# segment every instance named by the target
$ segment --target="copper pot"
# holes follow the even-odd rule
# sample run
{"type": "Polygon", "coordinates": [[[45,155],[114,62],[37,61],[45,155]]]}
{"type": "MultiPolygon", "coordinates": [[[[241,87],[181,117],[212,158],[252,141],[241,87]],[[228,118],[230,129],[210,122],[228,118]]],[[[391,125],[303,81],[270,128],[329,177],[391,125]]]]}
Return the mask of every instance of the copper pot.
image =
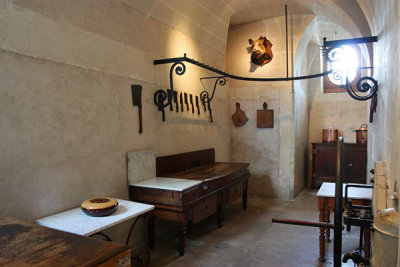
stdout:
{"type": "Polygon", "coordinates": [[[367,133],[368,128],[367,124],[362,124],[358,130],[355,130],[356,134],[356,143],[359,144],[365,144],[367,143],[368,135],[368,131],[367,133]]]}
{"type": "Polygon", "coordinates": [[[323,129],[322,132],[322,142],[325,143],[333,143],[337,142],[338,136],[338,129],[328,128],[330,129],[323,129]]]}

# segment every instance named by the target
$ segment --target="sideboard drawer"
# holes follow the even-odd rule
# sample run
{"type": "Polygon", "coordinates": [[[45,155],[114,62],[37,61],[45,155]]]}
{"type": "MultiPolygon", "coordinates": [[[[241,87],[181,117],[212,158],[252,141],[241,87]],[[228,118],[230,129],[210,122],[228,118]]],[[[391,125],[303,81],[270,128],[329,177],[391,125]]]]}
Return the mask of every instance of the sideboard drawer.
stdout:
{"type": "Polygon", "coordinates": [[[217,211],[217,196],[215,193],[215,195],[207,199],[206,199],[197,205],[193,208],[193,224],[195,224],[203,220],[217,211]]]}
{"type": "Polygon", "coordinates": [[[243,195],[243,183],[242,181],[240,182],[235,184],[230,187],[228,193],[228,201],[231,202],[232,202],[239,198],[243,195]]]}

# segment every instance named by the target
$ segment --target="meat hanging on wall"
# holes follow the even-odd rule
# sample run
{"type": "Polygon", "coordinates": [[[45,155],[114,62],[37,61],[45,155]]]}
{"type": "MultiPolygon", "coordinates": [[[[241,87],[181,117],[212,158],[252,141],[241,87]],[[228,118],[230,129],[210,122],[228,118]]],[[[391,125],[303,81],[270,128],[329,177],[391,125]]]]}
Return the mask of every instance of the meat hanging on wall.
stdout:
{"type": "Polygon", "coordinates": [[[255,42],[251,39],[248,40],[250,45],[251,45],[251,61],[255,64],[261,66],[262,66],[268,63],[272,60],[273,56],[272,49],[271,51],[272,44],[266,37],[260,36],[255,42]]]}

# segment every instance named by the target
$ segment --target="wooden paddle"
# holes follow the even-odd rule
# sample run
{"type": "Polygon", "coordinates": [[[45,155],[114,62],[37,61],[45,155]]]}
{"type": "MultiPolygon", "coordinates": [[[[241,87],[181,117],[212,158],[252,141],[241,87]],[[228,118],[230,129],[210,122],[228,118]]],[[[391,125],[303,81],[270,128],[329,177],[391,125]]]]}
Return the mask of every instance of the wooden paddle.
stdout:
{"type": "Polygon", "coordinates": [[[236,103],[236,112],[232,115],[232,119],[233,123],[236,127],[239,127],[245,124],[248,120],[248,119],[245,113],[240,108],[240,103],[236,103]]]}

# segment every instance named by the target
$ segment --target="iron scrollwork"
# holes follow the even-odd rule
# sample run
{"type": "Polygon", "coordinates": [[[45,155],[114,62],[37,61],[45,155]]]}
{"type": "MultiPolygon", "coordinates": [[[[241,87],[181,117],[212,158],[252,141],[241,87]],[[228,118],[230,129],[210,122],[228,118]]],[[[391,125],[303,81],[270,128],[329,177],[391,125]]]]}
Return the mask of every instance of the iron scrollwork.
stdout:
{"type": "MultiPolygon", "coordinates": [[[[326,38],[324,38],[323,50],[323,54],[324,54],[329,66],[332,68],[332,75],[333,79],[340,81],[345,79],[345,84],[346,90],[351,97],[356,100],[360,101],[364,101],[368,100],[372,98],[377,94],[378,90],[378,82],[373,78],[369,76],[364,76],[359,79],[356,85],[356,88],[353,88],[350,80],[349,82],[348,74],[346,71],[339,69],[335,69],[332,67],[333,63],[340,60],[341,54],[337,49],[340,49],[343,45],[360,44],[373,42],[377,42],[377,36],[370,36],[372,37],[357,38],[340,40],[330,41],[326,41],[326,38]]],[[[359,68],[359,69],[370,68],[370,67],[359,68]]]]}
{"type": "Polygon", "coordinates": [[[357,91],[353,88],[349,80],[346,77],[346,89],[349,95],[354,99],[359,101],[363,101],[368,100],[375,96],[377,94],[378,88],[378,84],[376,80],[371,77],[367,76],[363,76],[365,77],[361,77],[357,83],[357,91]],[[369,93],[366,95],[359,95],[356,91],[363,93],[369,93]]]}
{"type": "Polygon", "coordinates": [[[170,94],[167,94],[166,90],[160,89],[155,92],[154,97],[154,103],[158,108],[159,111],[162,111],[162,120],[165,121],[165,114],[164,110],[167,106],[172,105],[172,101],[174,93],[173,81],[173,77],[174,71],[175,69],[175,74],[179,75],[183,75],[184,74],[186,70],[186,66],[181,61],[177,61],[171,66],[170,71],[170,94]],[[167,100],[166,104],[164,102],[167,100]]]}
{"type": "Polygon", "coordinates": [[[200,93],[200,99],[204,107],[204,111],[206,111],[206,106],[209,111],[210,115],[210,121],[213,122],[212,112],[211,107],[211,102],[214,97],[215,93],[216,87],[218,84],[222,86],[223,86],[226,84],[226,80],[224,76],[221,76],[217,77],[210,77],[200,78],[201,80],[204,79],[211,79],[216,78],[216,80],[214,84],[214,86],[211,97],[209,95],[208,91],[205,90],[200,93]]]}

